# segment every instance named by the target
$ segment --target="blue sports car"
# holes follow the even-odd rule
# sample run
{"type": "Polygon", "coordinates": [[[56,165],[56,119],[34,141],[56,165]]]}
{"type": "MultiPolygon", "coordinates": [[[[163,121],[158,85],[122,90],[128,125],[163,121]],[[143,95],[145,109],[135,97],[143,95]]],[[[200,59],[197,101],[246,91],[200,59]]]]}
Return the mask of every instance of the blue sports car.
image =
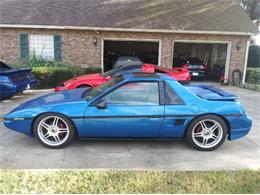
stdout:
{"type": "Polygon", "coordinates": [[[189,143],[197,149],[206,151],[213,150],[221,146],[226,139],[233,140],[243,137],[249,132],[252,122],[238,101],[236,96],[216,88],[203,85],[193,85],[183,86],[169,76],[162,74],[130,73],[115,78],[97,87],[87,90],[82,88],[78,89],[49,94],[22,104],[5,116],[4,121],[5,126],[11,129],[37,138],[40,143],[50,148],[61,148],[67,145],[73,141],[75,137],[85,138],[158,139],[181,139],[186,138],[189,143]]]}

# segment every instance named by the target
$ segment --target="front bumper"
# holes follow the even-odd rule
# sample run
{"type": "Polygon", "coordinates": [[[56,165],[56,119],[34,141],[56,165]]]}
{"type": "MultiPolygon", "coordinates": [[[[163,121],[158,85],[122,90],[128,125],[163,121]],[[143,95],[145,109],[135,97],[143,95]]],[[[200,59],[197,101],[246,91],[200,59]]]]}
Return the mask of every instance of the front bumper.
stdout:
{"type": "Polygon", "coordinates": [[[0,96],[1,100],[3,98],[7,98],[12,96],[16,94],[25,90],[26,90],[27,86],[27,84],[26,83],[18,85],[17,85],[10,83],[11,84],[7,83],[9,84],[5,84],[1,86],[0,96]]]}
{"type": "Polygon", "coordinates": [[[7,128],[15,131],[21,133],[28,135],[28,136],[32,136],[32,123],[33,119],[17,118],[4,118],[4,124],[7,128]]]}

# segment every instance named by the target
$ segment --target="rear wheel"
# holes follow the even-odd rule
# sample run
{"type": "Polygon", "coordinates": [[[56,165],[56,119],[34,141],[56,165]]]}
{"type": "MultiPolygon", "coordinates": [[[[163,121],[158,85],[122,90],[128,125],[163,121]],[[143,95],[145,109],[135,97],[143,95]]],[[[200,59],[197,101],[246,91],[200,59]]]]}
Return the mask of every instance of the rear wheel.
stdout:
{"type": "Polygon", "coordinates": [[[46,113],[37,118],[34,124],[34,134],[37,138],[40,143],[49,148],[51,148],[56,149],[65,147],[67,145],[72,142],[75,137],[76,136],[74,127],[70,120],[64,116],[60,114],[52,113],[46,113]]]}
{"type": "Polygon", "coordinates": [[[206,151],[211,151],[216,149],[222,145],[226,139],[227,135],[227,127],[225,123],[220,117],[213,115],[206,115],[197,118],[193,121],[192,121],[187,130],[186,139],[187,137],[188,142],[194,147],[199,150],[206,151]]]}

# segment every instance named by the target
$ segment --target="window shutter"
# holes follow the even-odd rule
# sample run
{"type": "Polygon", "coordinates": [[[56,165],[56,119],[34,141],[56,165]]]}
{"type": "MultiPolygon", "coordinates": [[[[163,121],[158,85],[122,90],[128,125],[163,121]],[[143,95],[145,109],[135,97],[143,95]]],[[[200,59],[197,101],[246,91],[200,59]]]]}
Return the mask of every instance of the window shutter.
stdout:
{"type": "Polygon", "coordinates": [[[61,35],[54,35],[54,57],[55,61],[62,61],[62,57],[61,44],[61,35]]]}
{"type": "Polygon", "coordinates": [[[20,36],[20,55],[21,59],[28,59],[29,55],[28,39],[28,34],[21,33],[20,36]]]}

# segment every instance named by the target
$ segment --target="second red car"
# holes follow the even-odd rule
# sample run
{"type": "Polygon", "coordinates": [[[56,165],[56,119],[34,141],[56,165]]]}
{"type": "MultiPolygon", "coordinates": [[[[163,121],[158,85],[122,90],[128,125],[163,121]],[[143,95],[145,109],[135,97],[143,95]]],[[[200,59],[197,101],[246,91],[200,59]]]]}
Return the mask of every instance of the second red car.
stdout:
{"type": "Polygon", "coordinates": [[[99,85],[109,80],[113,77],[115,77],[125,73],[136,72],[157,73],[163,73],[168,75],[180,82],[186,82],[190,81],[190,74],[188,70],[183,68],[178,68],[168,69],[160,67],[155,65],[149,64],[145,64],[141,65],[138,65],[124,66],[116,68],[102,74],[99,73],[95,74],[90,74],[79,76],[64,82],[64,83],[60,85],[55,88],[55,92],[61,91],[63,90],[67,90],[84,87],[87,88],[91,88],[99,85]]]}

